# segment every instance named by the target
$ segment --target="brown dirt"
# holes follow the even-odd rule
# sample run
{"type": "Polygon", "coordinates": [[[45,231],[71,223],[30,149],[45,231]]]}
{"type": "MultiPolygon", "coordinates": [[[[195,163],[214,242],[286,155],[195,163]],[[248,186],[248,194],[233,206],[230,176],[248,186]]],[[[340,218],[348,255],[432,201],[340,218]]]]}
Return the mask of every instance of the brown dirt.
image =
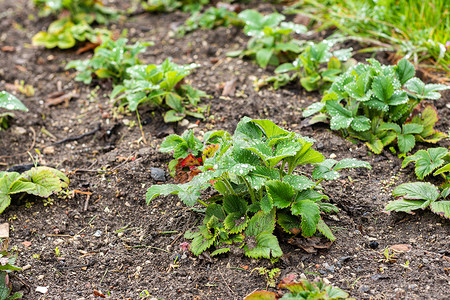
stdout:
{"type": "MultiPolygon", "coordinates": [[[[19,96],[31,111],[17,114],[10,129],[0,132],[0,166],[4,169],[14,165],[32,162],[30,155],[42,164],[65,170],[71,179],[70,191],[77,190],[93,193],[90,197],[80,193],[70,193],[64,198],[53,198],[53,204],[37,199],[27,199],[27,203],[15,203],[0,216],[0,221],[10,223],[11,245],[19,250],[18,265],[30,267],[16,274],[14,288],[26,292],[24,299],[96,299],[92,291],[100,291],[114,299],[140,299],[139,294],[146,289],[153,297],[164,299],[241,299],[254,290],[266,288],[266,279],[251,270],[258,267],[281,268],[280,279],[289,273],[304,274],[312,280],[317,273],[358,299],[448,299],[450,295],[450,222],[426,211],[411,215],[382,213],[384,205],[392,199],[391,192],[397,184],[415,180],[413,168],[401,169],[401,160],[388,151],[374,157],[363,144],[354,144],[340,137],[326,128],[306,126],[301,114],[302,109],[319,98],[317,94],[309,94],[297,86],[275,91],[266,89],[256,92],[251,84],[255,76],[269,75],[271,70],[262,70],[250,61],[226,58],[225,52],[243,47],[246,39],[238,29],[201,30],[179,39],[169,36],[168,31],[175,22],[183,22],[186,14],[154,15],[143,13],[112,26],[119,30],[129,28],[129,39],[156,42],[141,58],[147,63],[160,63],[168,57],[181,64],[195,62],[203,65],[188,77],[192,85],[205,91],[214,98],[203,102],[210,106],[210,116],[196,127],[194,118],[185,126],[163,123],[160,113],[143,108],[140,113],[148,145],[143,144],[138,126],[126,126],[123,120],[136,121],[136,115],[116,115],[108,98],[111,83],[95,82],[89,87],[74,81],[74,73],[64,71],[65,63],[72,59],[89,57],[89,52],[78,57],[73,50],[50,50],[30,47],[31,36],[48,26],[51,19],[33,19],[28,16],[38,14],[29,1],[6,1],[0,2],[0,46],[14,46],[14,52],[0,52],[0,91],[17,79],[34,86],[36,93],[33,97],[19,96]],[[232,132],[242,116],[271,119],[278,124],[316,139],[316,148],[327,156],[334,154],[338,159],[353,157],[371,162],[373,170],[354,170],[347,172],[337,181],[324,184],[326,192],[341,211],[325,221],[334,228],[337,239],[329,250],[322,250],[317,254],[309,254],[287,243],[287,237],[280,236],[284,256],[275,265],[266,260],[254,260],[235,254],[225,255],[217,258],[184,256],[178,245],[184,241],[182,234],[202,217],[185,207],[176,197],[159,197],[147,206],[144,199],[146,189],[156,182],[150,176],[150,167],[166,168],[171,156],[157,152],[157,148],[163,137],[171,133],[181,133],[188,127],[193,127],[196,135],[211,129],[224,129],[232,132]],[[68,93],[76,89],[78,95],[64,105],[47,107],[43,104],[50,94],[58,90],[68,93]],[[396,263],[381,262],[383,249],[396,244],[411,244],[412,250],[399,254],[396,263]],[[235,96],[222,97],[218,86],[232,79],[238,79],[235,96]],[[102,130],[80,140],[56,145],[52,144],[70,136],[77,136],[95,129],[99,123],[102,130]],[[50,292],[45,296],[35,291],[37,286],[48,286],[50,292]],[[370,249],[367,244],[374,239],[380,244],[377,250],[370,249]],[[55,257],[55,247],[60,249],[61,257],[55,257]],[[24,247],[24,241],[32,242],[30,247],[24,247]],[[40,149],[40,156],[32,149],[40,149]],[[19,127],[27,132],[21,135],[19,127]],[[176,256],[181,257],[174,266],[176,256]]],[[[446,132],[450,127],[449,92],[436,104],[441,118],[439,129],[446,132]]],[[[271,11],[270,3],[256,4],[259,10],[271,11]]],[[[441,146],[449,146],[449,142],[440,142],[441,146]]]]}

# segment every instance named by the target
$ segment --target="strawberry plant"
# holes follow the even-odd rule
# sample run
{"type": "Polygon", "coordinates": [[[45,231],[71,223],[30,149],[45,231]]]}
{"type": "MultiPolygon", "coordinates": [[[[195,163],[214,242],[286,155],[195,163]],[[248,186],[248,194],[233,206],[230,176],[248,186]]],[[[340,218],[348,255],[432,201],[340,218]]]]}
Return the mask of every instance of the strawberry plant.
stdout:
{"type": "MultiPolygon", "coordinates": [[[[181,184],[154,185],[149,188],[146,195],[147,203],[159,195],[176,194],[186,205],[191,206],[199,203],[205,206],[205,215],[202,223],[195,232],[186,232],[185,237],[193,240],[190,249],[196,256],[214,246],[213,255],[229,252],[232,245],[244,250],[245,255],[254,258],[275,258],[282,255],[277,238],[273,233],[276,224],[289,234],[301,234],[306,237],[320,233],[332,241],[336,238],[320,216],[338,210],[332,203],[324,202],[329,199],[323,192],[320,185],[321,181],[336,179],[341,169],[361,167],[370,168],[368,163],[352,159],[346,159],[339,161],[324,158],[322,154],[311,148],[314,141],[283,129],[268,120],[252,120],[245,117],[239,123],[232,138],[220,131],[216,136],[212,133],[204,138],[204,150],[210,142],[217,143],[209,154],[202,158],[202,163],[196,166],[200,171],[191,181],[181,184]],[[296,167],[314,163],[315,168],[311,176],[300,175],[295,172],[296,167]],[[205,201],[201,200],[201,191],[212,186],[218,193],[205,201]]],[[[185,145],[186,138],[171,136],[166,139],[163,150],[168,151],[173,148],[177,155],[185,154],[188,148],[195,153],[199,152],[200,144],[197,140],[189,145],[185,145]]]]}
{"type": "Polygon", "coordinates": [[[338,50],[331,52],[332,42],[328,41],[323,41],[317,44],[311,42],[307,45],[299,56],[291,63],[286,63],[281,65],[274,70],[277,75],[267,78],[264,82],[273,82],[276,89],[293,81],[299,81],[303,88],[308,91],[323,90],[328,89],[338,76],[342,73],[348,70],[351,65],[352,61],[346,64],[341,63],[348,60],[351,56],[352,48],[338,50]]]}
{"type": "Polygon", "coordinates": [[[0,251],[0,300],[8,300],[19,299],[23,297],[22,293],[17,292],[11,295],[12,288],[12,284],[9,277],[9,274],[14,271],[21,271],[22,269],[16,266],[15,267],[15,263],[17,258],[17,254],[11,254],[8,250],[9,240],[5,240],[1,242],[0,251]]]}
{"type": "Polygon", "coordinates": [[[0,213],[4,211],[11,203],[11,195],[20,194],[29,194],[45,198],[50,196],[51,194],[60,192],[63,188],[67,187],[69,181],[65,174],[55,169],[48,167],[35,167],[21,174],[16,172],[0,172],[0,213]]]}
{"type": "Polygon", "coordinates": [[[169,12],[177,10],[181,10],[187,12],[193,12],[201,10],[204,5],[209,4],[210,0],[147,0],[140,3],[145,10],[152,12],[169,12]]]}
{"type": "Polygon", "coordinates": [[[199,66],[195,64],[185,65],[177,65],[168,59],[160,65],[137,65],[127,69],[126,74],[128,79],[124,80],[123,84],[115,86],[111,94],[111,98],[116,100],[122,106],[127,106],[130,111],[136,111],[138,106],[144,103],[157,107],[169,108],[164,117],[165,122],[175,122],[181,120],[187,115],[199,118],[204,118],[198,106],[200,99],[208,97],[208,95],[202,91],[198,90],[187,84],[183,84],[185,77],[190,74],[190,71],[199,66]]]}
{"type": "Polygon", "coordinates": [[[256,62],[259,66],[264,68],[268,65],[278,66],[280,63],[293,61],[301,51],[301,47],[302,42],[292,38],[292,33],[305,33],[307,30],[305,26],[289,22],[282,22],[286,17],[278,13],[273,13],[265,16],[254,10],[245,10],[238,14],[239,18],[245,23],[244,29],[244,33],[251,37],[247,44],[247,49],[230,52],[226,55],[233,57],[249,57],[256,60],[256,62]]]}
{"type": "Polygon", "coordinates": [[[280,298],[277,293],[266,291],[255,291],[245,297],[244,300],[265,300],[288,299],[312,299],[316,300],[347,299],[351,299],[347,293],[340,289],[324,283],[322,279],[315,280],[314,282],[311,282],[306,279],[294,280],[288,277],[282,280],[282,281],[278,286],[279,289],[285,288],[289,290],[289,292],[285,294],[280,298]]]}
{"type": "Polygon", "coordinates": [[[61,15],[57,20],[51,23],[47,31],[42,31],[36,34],[32,39],[33,45],[42,46],[49,48],[57,47],[63,49],[71,48],[75,46],[77,41],[83,42],[86,41],[96,43],[112,35],[107,29],[95,29],[90,26],[94,23],[101,24],[107,24],[109,20],[115,19],[119,16],[116,11],[110,8],[103,6],[101,1],[87,0],[35,0],[36,5],[41,8],[41,15],[57,14],[61,15]]]}
{"type": "MultiPolygon", "coordinates": [[[[18,110],[19,111],[28,111],[28,110],[22,102],[17,98],[13,95],[5,91],[1,91],[0,94],[0,108],[10,111],[18,110]]],[[[4,129],[8,128],[8,117],[14,117],[14,114],[10,112],[0,112],[0,131],[2,127],[4,129]]]]}
{"type": "Polygon", "coordinates": [[[346,135],[365,141],[367,146],[375,153],[380,153],[384,147],[396,140],[400,152],[407,153],[414,147],[416,139],[434,143],[447,136],[433,129],[437,119],[437,114],[433,114],[431,106],[417,113],[416,117],[408,118],[422,100],[435,100],[441,97],[439,91],[449,89],[449,86],[437,84],[424,84],[420,79],[416,78],[414,66],[405,59],[400,60],[396,66],[384,66],[374,59],[368,59],[369,64],[359,64],[337,78],[323,97],[321,102],[315,103],[308,107],[304,112],[304,116],[308,117],[318,113],[311,121],[313,123],[330,119],[330,127],[334,130],[340,130],[346,135]]]}
{"type": "Polygon", "coordinates": [[[184,25],[179,27],[177,31],[179,35],[184,36],[186,33],[194,31],[200,28],[203,29],[211,29],[222,26],[227,27],[231,25],[236,26],[243,26],[243,22],[237,16],[236,12],[228,10],[226,7],[210,7],[204,13],[196,12],[193,14],[185,21],[184,25]]]}
{"type": "Polygon", "coordinates": [[[426,176],[430,174],[434,171],[433,175],[435,176],[440,175],[444,177],[446,183],[449,184],[450,182],[450,153],[448,149],[441,147],[437,148],[432,148],[425,150],[419,150],[414,154],[406,157],[402,164],[402,168],[405,168],[409,163],[414,162],[415,164],[415,173],[418,179],[423,180],[426,176]]]}
{"type": "Polygon", "coordinates": [[[393,196],[403,198],[401,199],[392,201],[386,205],[385,210],[388,211],[400,211],[410,213],[415,210],[430,208],[431,211],[445,218],[450,219],[450,200],[447,200],[450,194],[450,187],[447,187],[440,189],[432,184],[425,182],[414,182],[402,184],[395,188],[393,192],[393,196]]]}
{"type": "Polygon", "coordinates": [[[146,50],[146,46],[152,45],[152,43],[143,43],[137,42],[133,45],[127,45],[127,38],[120,38],[115,41],[109,38],[94,50],[95,52],[92,58],[88,60],[73,60],[66,65],[66,70],[69,69],[74,68],[79,72],[75,78],[76,81],[81,81],[87,84],[91,83],[93,76],[100,78],[112,78],[115,83],[122,81],[125,77],[127,69],[132,66],[137,65],[141,63],[137,56],[146,50]]]}

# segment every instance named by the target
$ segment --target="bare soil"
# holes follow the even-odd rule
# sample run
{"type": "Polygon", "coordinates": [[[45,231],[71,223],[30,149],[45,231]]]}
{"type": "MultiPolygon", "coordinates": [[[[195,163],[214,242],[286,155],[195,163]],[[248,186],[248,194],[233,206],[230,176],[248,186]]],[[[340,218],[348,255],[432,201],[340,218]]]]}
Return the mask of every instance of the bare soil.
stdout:
{"type": "MultiPolygon", "coordinates": [[[[139,110],[147,143],[143,143],[135,114],[117,114],[108,97],[112,87],[111,82],[95,81],[89,87],[74,81],[75,72],[63,70],[69,60],[89,57],[92,53],[76,55],[74,50],[43,49],[30,46],[32,36],[47,27],[52,18],[29,18],[38,15],[30,0],[0,1],[0,47],[11,46],[13,51],[0,51],[0,89],[12,92],[10,84],[17,80],[34,86],[36,93],[30,97],[18,95],[29,109],[29,113],[17,113],[8,130],[0,132],[0,169],[5,170],[11,166],[30,163],[37,159],[40,164],[63,169],[71,180],[68,195],[45,200],[35,198],[13,203],[0,217],[0,222],[10,223],[10,245],[18,249],[18,265],[26,268],[13,277],[14,289],[25,292],[24,299],[98,299],[94,291],[102,293],[111,299],[140,299],[140,293],[145,290],[153,297],[163,299],[242,299],[254,290],[267,288],[267,280],[253,269],[260,267],[281,269],[278,281],[292,272],[313,279],[319,274],[357,299],[450,299],[450,222],[425,210],[413,215],[394,213],[389,215],[383,212],[384,205],[392,199],[391,190],[399,184],[415,180],[413,168],[401,169],[401,159],[387,150],[379,155],[372,155],[362,143],[355,144],[330,131],[326,126],[309,126],[301,115],[302,108],[320,99],[320,95],[306,92],[297,84],[276,91],[264,88],[256,92],[252,83],[255,78],[271,74],[273,69],[263,70],[250,61],[227,58],[226,52],[244,47],[247,39],[236,27],[197,31],[182,38],[173,37],[168,31],[188,16],[182,13],[162,14],[141,13],[112,25],[118,32],[127,27],[129,40],[152,41],[156,43],[141,56],[144,63],[160,63],[168,57],[181,65],[194,62],[202,65],[187,78],[192,85],[207,92],[212,98],[202,103],[210,106],[209,116],[202,122],[192,119],[180,124],[164,124],[160,111],[139,110]],[[325,191],[341,211],[325,220],[333,228],[337,239],[330,248],[311,254],[287,242],[288,237],[278,232],[284,256],[273,265],[267,260],[253,260],[237,254],[230,254],[217,257],[184,255],[179,245],[184,242],[183,233],[201,220],[201,216],[188,208],[175,197],[159,197],[148,205],[144,202],[146,189],[157,182],[151,176],[151,168],[166,169],[171,157],[158,151],[158,146],[164,137],[171,133],[181,133],[187,128],[193,128],[196,136],[214,128],[232,131],[243,116],[269,119],[286,128],[314,138],[318,150],[328,157],[332,155],[339,159],[353,157],[370,162],[374,169],[345,171],[339,180],[324,184],[325,191]],[[384,249],[397,244],[408,244],[412,248],[407,252],[397,253],[395,262],[385,262],[384,249]],[[49,107],[45,100],[56,91],[76,94],[69,102],[49,107]],[[238,80],[235,95],[223,97],[221,85],[233,79],[238,80]],[[58,144],[53,143],[92,131],[99,126],[100,130],[81,139],[58,144]],[[36,292],[37,286],[48,286],[48,295],[36,292]],[[369,247],[370,241],[380,244],[375,250],[369,247]],[[55,256],[56,246],[60,251],[60,257],[55,256]]],[[[439,129],[446,132],[450,129],[449,106],[450,92],[446,92],[436,103],[440,117],[439,129]]],[[[250,6],[265,12],[273,11],[272,5],[255,1],[250,6]]],[[[387,60],[387,53],[380,53],[377,58],[387,60]]],[[[437,144],[448,148],[448,140],[437,144]]],[[[166,171],[167,182],[173,181],[166,171]]]]}

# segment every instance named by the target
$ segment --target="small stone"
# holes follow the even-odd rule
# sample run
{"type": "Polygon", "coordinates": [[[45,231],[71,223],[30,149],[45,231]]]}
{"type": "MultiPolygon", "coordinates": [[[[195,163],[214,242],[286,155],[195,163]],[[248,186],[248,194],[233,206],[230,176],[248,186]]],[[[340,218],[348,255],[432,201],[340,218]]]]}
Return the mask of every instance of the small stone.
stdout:
{"type": "Polygon", "coordinates": [[[360,292],[364,293],[368,292],[370,288],[366,285],[361,285],[361,287],[359,289],[360,292]]]}
{"type": "Polygon", "coordinates": [[[413,290],[417,289],[417,285],[415,284],[412,284],[408,285],[408,287],[409,290],[413,290]]]}
{"type": "Polygon", "coordinates": [[[352,256],[344,256],[342,257],[341,258],[340,256],[339,261],[344,262],[348,261],[351,257],[352,256]]]}
{"type": "Polygon", "coordinates": [[[187,119],[183,119],[183,120],[179,122],[179,125],[183,127],[187,127],[189,125],[189,121],[187,119]]]}
{"type": "Polygon", "coordinates": [[[376,240],[373,240],[369,242],[369,247],[374,250],[378,248],[379,244],[376,240]]]}
{"type": "Polygon", "coordinates": [[[122,232],[120,232],[116,235],[118,235],[118,237],[123,237],[124,233],[122,232]]]}
{"type": "Polygon", "coordinates": [[[0,225],[0,238],[9,238],[9,223],[3,223],[1,224],[0,225]]]}
{"type": "Polygon", "coordinates": [[[163,169],[157,168],[151,168],[151,175],[152,179],[158,182],[164,182],[166,181],[165,172],[163,169]]]}
{"type": "Polygon", "coordinates": [[[327,268],[326,269],[328,272],[333,273],[335,272],[335,267],[336,266],[332,265],[327,268]]]}
{"type": "Polygon", "coordinates": [[[36,292],[38,292],[44,294],[48,293],[48,287],[37,286],[36,288],[36,292]]]}
{"type": "Polygon", "coordinates": [[[22,267],[23,272],[24,271],[30,269],[32,266],[29,264],[28,264],[22,267]]]}
{"type": "Polygon", "coordinates": [[[327,272],[324,270],[320,269],[319,272],[321,275],[327,275],[327,272]]]}
{"type": "Polygon", "coordinates": [[[26,134],[27,132],[27,130],[25,128],[17,126],[11,128],[11,132],[14,136],[15,135],[21,136],[26,134]]]}
{"type": "Polygon", "coordinates": [[[100,237],[102,235],[102,231],[101,230],[97,230],[93,235],[95,237],[100,237]]]}
{"type": "Polygon", "coordinates": [[[47,155],[51,155],[55,153],[55,147],[53,146],[47,146],[49,147],[45,147],[43,150],[43,153],[47,155]]]}
{"type": "Polygon", "coordinates": [[[62,239],[56,239],[54,242],[53,240],[53,244],[57,246],[63,244],[64,242],[64,240],[62,239]]]}
{"type": "Polygon", "coordinates": [[[330,159],[333,159],[337,157],[336,154],[332,153],[331,155],[330,153],[330,159]]]}
{"type": "Polygon", "coordinates": [[[43,280],[45,276],[44,275],[40,275],[38,276],[37,277],[38,282],[39,281],[43,280]]]}
{"type": "Polygon", "coordinates": [[[323,282],[327,285],[330,285],[331,283],[327,278],[323,278],[323,282]]]}

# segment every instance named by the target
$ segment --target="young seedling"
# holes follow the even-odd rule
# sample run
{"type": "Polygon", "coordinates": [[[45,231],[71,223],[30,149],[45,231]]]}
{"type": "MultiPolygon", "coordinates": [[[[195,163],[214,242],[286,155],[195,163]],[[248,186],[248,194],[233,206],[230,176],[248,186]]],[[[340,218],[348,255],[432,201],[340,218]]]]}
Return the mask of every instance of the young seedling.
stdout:
{"type": "Polygon", "coordinates": [[[415,154],[406,157],[402,163],[402,168],[405,168],[409,163],[414,162],[415,164],[415,173],[418,179],[422,180],[432,172],[434,176],[441,175],[444,179],[446,184],[450,183],[450,153],[448,149],[441,147],[437,148],[432,148],[425,150],[418,150],[415,154]]]}
{"type": "Polygon", "coordinates": [[[274,13],[264,16],[258,12],[253,10],[243,10],[238,16],[245,24],[244,33],[251,37],[247,44],[247,49],[230,52],[227,55],[231,57],[249,57],[256,60],[256,62],[260,67],[264,68],[270,65],[277,66],[282,63],[293,61],[301,51],[301,47],[302,42],[292,38],[292,33],[305,33],[307,30],[305,26],[289,22],[282,22],[285,18],[282,14],[274,13]]]}
{"type": "Polygon", "coordinates": [[[204,5],[209,4],[210,0],[147,0],[141,2],[142,7],[146,10],[152,12],[169,12],[177,10],[180,10],[193,13],[201,10],[204,5]]]}
{"type": "Polygon", "coordinates": [[[337,50],[332,52],[333,42],[325,40],[317,44],[311,42],[304,46],[300,55],[291,63],[286,63],[281,65],[274,70],[277,75],[265,79],[264,82],[273,82],[275,90],[276,89],[293,81],[299,81],[303,88],[308,92],[318,90],[322,91],[327,90],[336,79],[342,73],[346,71],[353,65],[353,60],[346,63],[351,57],[352,48],[337,50]]]}
{"type": "MultiPolygon", "coordinates": [[[[206,210],[203,222],[195,232],[187,231],[185,238],[193,240],[190,249],[195,256],[212,247],[216,248],[211,255],[217,255],[231,251],[232,246],[243,249],[246,255],[253,258],[276,258],[282,256],[277,237],[273,234],[276,223],[289,234],[301,234],[306,237],[321,234],[331,240],[336,239],[320,215],[338,211],[334,205],[323,200],[329,200],[320,187],[320,181],[338,178],[340,169],[363,167],[371,169],[368,163],[351,159],[346,159],[341,161],[325,160],[323,155],[312,149],[313,140],[282,129],[269,120],[253,120],[244,117],[238,125],[233,136],[229,137],[221,132],[215,137],[221,137],[213,141],[218,144],[211,155],[202,156],[202,164],[196,166],[200,172],[188,182],[180,184],[154,185],[148,189],[146,196],[148,203],[157,196],[175,194],[188,206],[193,206],[197,203],[204,205],[206,210]],[[311,176],[299,175],[294,172],[297,167],[314,163],[315,168],[311,176]],[[217,192],[208,200],[200,200],[201,191],[211,187],[217,192]]],[[[200,145],[193,137],[187,138],[171,136],[163,143],[165,152],[174,149],[174,155],[184,155],[190,148],[194,157],[199,153],[200,145]],[[194,141],[188,147],[186,140],[194,141]]],[[[215,134],[204,137],[204,150],[215,134]]]]}
{"type": "Polygon", "coordinates": [[[304,112],[303,116],[308,117],[318,113],[311,121],[312,123],[324,121],[329,119],[331,129],[340,131],[344,134],[365,141],[370,150],[379,155],[384,147],[396,140],[401,153],[406,153],[414,147],[416,138],[431,142],[435,142],[447,136],[432,129],[438,117],[431,113],[430,109],[416,117],[408,118],[420,102],[425,99],[434,100],[441,96],[437,91],[449,89],[450,86],[435,84],[425,84],[419,79],[414,77],[415,71],[414,66],[405,59],[400,60],[396,66],[383,66],[377,61],[373,59],[368,59],[369,64],[359,64],[337,78],[320,102],[310,105],[304,112]]]}
{"type": "Polygon", "coordinates": [[[450,194],[450,187],[445,187],[441,190],[437,187],[430,183],[422,182],[414,182],[402,184],[395,188],[393,192],[393,197],[401,197],[402,199],[389,202],[384,209],[387,211],[399,211],[411,213],[415,210],[430,208],[431,211],[445,218],[450,219],[450,200],[446,200],[450,194]]]}
{"type": "Polygon", "coordinates": [[[106,29],[95,29],[91,27],[94,22],[100,24],[107,24],[109,20],[117,19],[118,15],[116,11],[103,5],[101,0],[92,1],[92,0],[35,0],[35,4],[41,9],[40,15],[44,16],[52,14],[57,14],[63,16],[51,23],[47,31],[43,31],[36,34],[32,39],[33,45],[49,48],[57,47],[61,49],[66,49],[74,47],[78,41],[81,42],[88,41],[93,43],[97,43],[111,36],[111,32],[106,29]],[[62,13],[63,11],[68,13],[62,13]]]}
{"type": "Polygon", "coordinates": [[[190,32],[194,31],[198,29],[213,29],[217,27],[227,27],[231,25],[236,26],[242,27],[244,24],[242,20],[238,18],[236,12],[228,10],[226,7],[209,7],[206,11],[202,13],[198,12],[193,13],[185,22],[183,26],[180,26],[177,30],[178,35],[182,36],[190,32]]]}
{"type": "Polygon", "coordinates": [[[90,84],[93,77],[104,78],[111,78],[116,83],[123,81],[125,78],[126,70],[132,66],[141,64],[141,62],[138,58],[138,55],[146,50],[146,46],[150,46],[154,43],[143,43],[137,42],[133,45],[127,45],[128,40],[125,38],[120,38],[115,41],[109,38],[108,37],[100,46],[95,49],[95,52],[91,59],[85,60],[75,60],[68,63],[65,69],[75,68],[78,72],[77,76],[75,78],[76,81],[81,81],[86,84],[90,84]]]}
{"type": "Polygon", "coordinates": [[[57,193],[68,186],[69,180],[65,174],[53,168],[40,166],[32,168],[30,170],[23,173],[11,172],[0,172],[0,214],[11,204],[11,195],[18,194],[29,194],[45,198],[49,197],[52,194],[57,193]]]}
{"type": "Polygon", "coordinates": [[[210,97],[202,91],[198,90],[187,84],[183,84],[184,78],[189,75],[191,70],[199,66],[195,64],[185,65],[177,65],[168,59],[160,65],[138,65],[128,68],[126,72],[128,79],[124,80],[123,84],[115,86],[110,97],[121,106],[127,106],[130,111],[136,111],[139,105],[148,104],[156,108],[162,107],[169,110],[164,114],[164,122],[175,122],[181,120],[188,115],[194,117],[204,119],[201,109],[198,105],[200,99],[210,97]]]}

